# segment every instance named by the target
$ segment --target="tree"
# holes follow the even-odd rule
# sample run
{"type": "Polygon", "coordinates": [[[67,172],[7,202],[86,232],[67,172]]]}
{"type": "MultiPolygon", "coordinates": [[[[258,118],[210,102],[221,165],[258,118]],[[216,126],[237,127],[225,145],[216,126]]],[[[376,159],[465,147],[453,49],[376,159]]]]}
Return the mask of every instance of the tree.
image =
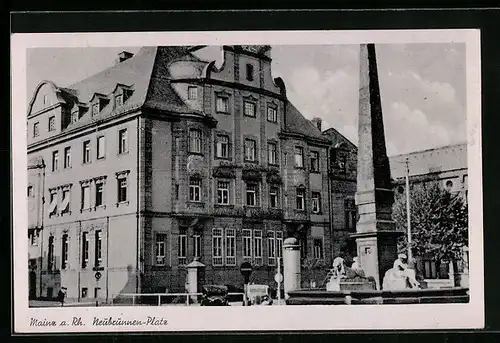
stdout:
{"type": "MultiPolygon", "coordinates": [[[[442,261],[451,261],[455,272],[459,269],[457,261],[462,259],[463,247],[468,245],[468,211],[467,204],[461,196],[442,189],[436,182],[425,184],[414,184],[410,192],[410,200],[412,243],[412,255],[416,256],[430,258],[438,263],[442,261]]],[[[398,243],[398,250],[407,251],[408,244],[407,239],[407,216],[406,197],[404,192],[400,194],[396,193],[393,211],[393,217],[399,230],[404,232],[398,243]]]]}

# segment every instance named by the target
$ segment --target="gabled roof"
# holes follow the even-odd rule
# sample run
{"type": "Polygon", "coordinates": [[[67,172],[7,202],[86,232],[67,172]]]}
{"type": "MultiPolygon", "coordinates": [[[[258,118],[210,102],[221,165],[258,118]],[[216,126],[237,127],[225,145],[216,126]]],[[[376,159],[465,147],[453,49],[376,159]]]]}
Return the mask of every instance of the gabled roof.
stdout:
{"type": "Polygon", "coordinates": [[[333,127],[326,130],[322,133],[323,137],[328,139],[329,140],[336,146],[340,146],[342,144],[346,144],[350,150],[355,150],[356,152],[357,148],[355,144],[354,144],[337,130],[333,127]]]}
{"type": "Polygon", "coordinates": [[[320,130],[310,121],[303,116],[300,112],[291,102],[287,100],[286,103],[286,109],[285,130],[288,132],[320,139],[322,140],[325,139],[322,135],[320,130]]]}

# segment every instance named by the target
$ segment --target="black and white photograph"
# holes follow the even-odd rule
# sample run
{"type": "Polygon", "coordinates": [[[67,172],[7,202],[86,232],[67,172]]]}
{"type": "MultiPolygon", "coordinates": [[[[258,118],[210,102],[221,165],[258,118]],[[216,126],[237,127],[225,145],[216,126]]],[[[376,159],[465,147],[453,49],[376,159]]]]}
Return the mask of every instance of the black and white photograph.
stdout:
{"type": "Polygon", "coordinates": [[[15,327],[22,332],[302,330],[478,328],[484,324],[483,304],[480,47],[478,30],[341,31],[166,33],[13,34],[12,47],[13,82],[14,262],[15,327]]]}

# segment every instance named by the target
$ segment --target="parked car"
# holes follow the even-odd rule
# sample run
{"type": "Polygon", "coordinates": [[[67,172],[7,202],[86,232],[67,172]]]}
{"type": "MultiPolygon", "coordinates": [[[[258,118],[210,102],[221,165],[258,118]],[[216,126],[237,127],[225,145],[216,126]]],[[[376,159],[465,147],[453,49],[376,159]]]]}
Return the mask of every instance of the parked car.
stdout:
{"type": "Polygon", "coordinates": [[[228,288],[223,285],[204,285],[202,289],[202,298],[199,306],[229,306],[228,297],[228,288]]]}
{"type": "Polygon", "coordinates": [[[273,301],[270,293],[271,293],[270,287],[268,285],[264,285],[249,284],[247,287],[247,298],[250,305],[272,305],[273,301]]]}

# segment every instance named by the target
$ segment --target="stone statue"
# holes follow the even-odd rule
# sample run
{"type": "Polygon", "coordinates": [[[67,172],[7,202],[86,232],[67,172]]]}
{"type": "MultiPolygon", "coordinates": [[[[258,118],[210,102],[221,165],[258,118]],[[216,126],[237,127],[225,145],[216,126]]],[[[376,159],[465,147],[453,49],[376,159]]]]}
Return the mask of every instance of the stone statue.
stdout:
{"type": "Polygon", "coordinates": [[[407,258],[406,254],[399,254],[397,259],[393,262],[393,268],[389,269],[384,275],[382,289],[385,290],[396,290],[411,289],[420,288],[420,284],[416,279],[416,274],[414,269],[408,267],[407,258]]]}
{"type": "Polygon", "coordinates": [[[359,260],[359,256],[358,258],[357,256],[353,258],[353,262],[351,266],[351,268],[356,275],[353,277],[357,277],[358,276],[362,278],[365,278],[365,274],[363,268],[362,270],[359,260]]]}
{"type": "Polygon", "coordinates": [[[327,291],[340,291],[340,283],[348,284],[352,282],[358,283],[361,282],[369,283],[374,282],[374,277],[366,277],[364,271],[361,267],[358,256],[353,258],[353,263],[350,268],[345,265],[345,260],[341,257],[336,257],[333,262],[333,267],[330,271],[329,275],[330,277],[326,286],[327,291]]]}

